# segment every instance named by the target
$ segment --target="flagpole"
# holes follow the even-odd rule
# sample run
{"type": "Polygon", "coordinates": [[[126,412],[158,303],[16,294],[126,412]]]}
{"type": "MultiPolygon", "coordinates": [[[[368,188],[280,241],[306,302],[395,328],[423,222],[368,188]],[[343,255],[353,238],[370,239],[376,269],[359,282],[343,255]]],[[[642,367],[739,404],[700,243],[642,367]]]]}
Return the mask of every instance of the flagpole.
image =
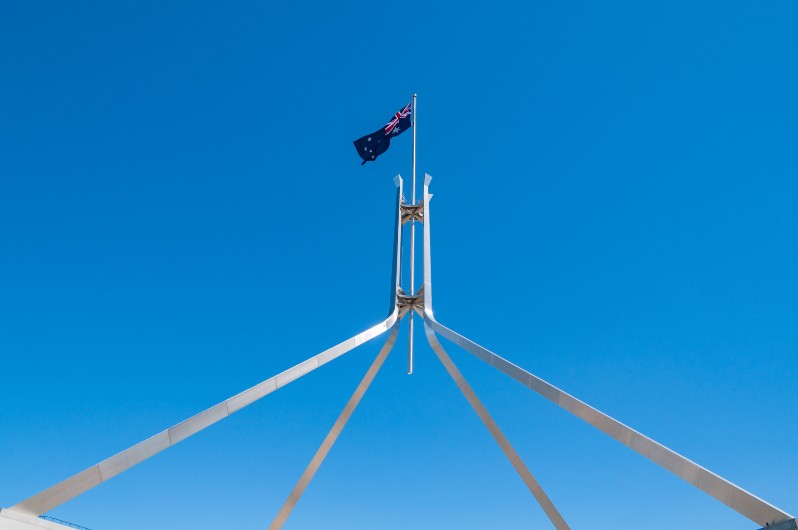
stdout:
{"type": "MultiPolygon", "coordinates": [[[[416,109],[417,105],[417,95],[413,93],[412,100],[412,129],[413,133],[412,148],[412,205],[416,205],[416,145],[417,115],[416,109]]],[[[414,274],[415,272],[415,219],[411,218],[410,253],[410,294],[414,296],[415,292],[414,274]]],[[[413,321],[413,312],[412,308],[409,313],[409,332],[408,355],[408,374],[413,374],[413,332],[414,328],[413,321]]]]}

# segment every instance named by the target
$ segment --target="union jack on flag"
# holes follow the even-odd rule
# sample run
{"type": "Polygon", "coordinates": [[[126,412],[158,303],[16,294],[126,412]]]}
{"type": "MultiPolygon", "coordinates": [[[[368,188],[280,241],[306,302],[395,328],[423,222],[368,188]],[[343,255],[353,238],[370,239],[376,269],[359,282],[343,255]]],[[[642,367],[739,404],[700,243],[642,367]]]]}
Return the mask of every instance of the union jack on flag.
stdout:
{"type": "Polygon", "coordinates": [[[365,136],[353,142],[357,150],[359,155],[363,159],[362,165],[369,161],[374,161],[380,155],[386,151],[390,145],[391,137],[397,136],[412,126],[412,102],[396,113],[384,127],[371,134],[365,136]]]}
{"type": "MultiPolygon", "coordinates": [[[[403,109],[396,113],[392,119],[386,124],[385,129],[386,134],[391,134],[394,130],[401,120],[409,117],[412,109],[412,101],[403,109]]],[[[397,134],[403,129],[399,129],[394,133],[397,134]]]]}

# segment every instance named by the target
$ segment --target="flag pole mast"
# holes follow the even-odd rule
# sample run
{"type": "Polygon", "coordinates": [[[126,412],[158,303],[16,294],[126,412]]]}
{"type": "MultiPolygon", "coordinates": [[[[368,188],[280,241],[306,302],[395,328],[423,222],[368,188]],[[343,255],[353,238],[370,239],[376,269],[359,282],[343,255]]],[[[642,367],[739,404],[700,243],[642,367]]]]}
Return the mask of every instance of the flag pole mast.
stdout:
{"type": "MultiPolygon", "coordinates": [[[[413,93],[412,100],[412,129],[413,133],[412,148],[412,205],[416,205],[416,144],[417,114],[416,110],[417,104],[417,95],[413,93]]],[[[411,217],[410,252],[410,294],[415,295],[415,285],[414,281],[415,271],[415,219],[411,217]]],[[[413,311],[411,310],[409,316],[409,331],[408,354],[408,374],[413,374],[413,332],[414,328],[413,321],[413,311]]]]}

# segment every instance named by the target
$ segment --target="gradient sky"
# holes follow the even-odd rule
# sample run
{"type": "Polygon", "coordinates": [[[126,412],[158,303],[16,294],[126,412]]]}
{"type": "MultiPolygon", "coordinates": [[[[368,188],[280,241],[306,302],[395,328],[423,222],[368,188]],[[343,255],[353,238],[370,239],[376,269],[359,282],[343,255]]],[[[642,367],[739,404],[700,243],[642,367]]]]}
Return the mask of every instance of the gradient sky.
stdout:
{"type": "MultiPolygon", "coordinates": [[[[411,135],[400,136],[377,162],[362,167],[351,141],[379,127],[418,92],[418,172],[432,174],[435,314],[443,323],[789,512],[798,514],[798,209],[798,38],[795,0],[687,2],[576,2],[86,2],[5,2],[0,20],[0,401],[0,506],[7,507],[382,320],[390,272],[394,174],[410,175],[411,135]]],[[[406,376],[406,332],[289,520],[286,529],[422,529],[551,528],[544,515],[417,331],[417,373],[406,376]]],[[[97,530],[267,528],[379,348],[377,339],[49,514],[97,530]]],[[[753,530],[756,525],[445,341],[455,361],[574,530],[715,528],[753,530]]]]}

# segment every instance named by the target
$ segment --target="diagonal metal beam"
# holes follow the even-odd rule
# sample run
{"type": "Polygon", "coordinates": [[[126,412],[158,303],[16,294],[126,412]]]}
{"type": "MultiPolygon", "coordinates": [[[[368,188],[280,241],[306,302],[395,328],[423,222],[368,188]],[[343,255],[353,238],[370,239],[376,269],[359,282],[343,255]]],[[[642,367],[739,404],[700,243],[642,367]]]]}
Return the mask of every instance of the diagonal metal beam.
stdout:
{"type": "Polygon", "coordinates": [[[425,315],[425,324],[444,337],[493,367],[504,373],[596,428],[723,503],[744,516],[762,526],[766,526],[794,518],[787,513],[648,437],[636,431],[525,370],[517,366],[439,323],[430,315],[425,315]]]}
{"type": "Polygon", "coordinates": [[[655,441],[634,430],[525,370],[515,365],[435,321],[432,305],[430,220],[429,204],[432,196],[429,192],[430,176],[426,174],[423,193],[424,209],[424,324],[442,336],[598,429],[728,506],[763,527],[793,519],[791,515],[759,498],[655,441]]]}
{"type": "Polygon", "coordinates": [[[269,530],[280,530],[289,516],[326,457],[378,372],[392,349],[397,337],[399,326],[397,322],[393,327],[386,342],[363,378],[319,448],[301,476],[294,488],[269,527],[269,530]]]}
{"type": "Polygon", "coordinates": [[[402,178],[398,174],[394,179],[396,190],[395,218],[389,315],[383,322],[299,364],[236,395],[89,468],[13,506],[11,510],[25,514],[39,516],[91,489],[162,451],[193,435],[235,412],[251,404],[272,392],[383,333],[394,326],[400,318],[396,304],[401,276],[401,244],[402,240],[401,205],[402,178]]]}
{"type": "Polygon", "coordinates": [[[317,355],[224,401],[115,455],[11,507],[15,511],[30,515],[39,516],[91,489],[162,451],[193,435],[329,362],[362,344],[382,334],[395,325],[398,319],[398,312],[394,311],[386,320],[353,337],[348,339],[317,355]]]}
{"type": "Polygon", "coordinates": [[[522,460],[462,375],[437,339],[434,331],[425,322],[425,332],[430,345],[452,378],[473,408],[524,482],[553,524],[557,530],[570,530],[570,528],[544,491],[522,460]]]}

